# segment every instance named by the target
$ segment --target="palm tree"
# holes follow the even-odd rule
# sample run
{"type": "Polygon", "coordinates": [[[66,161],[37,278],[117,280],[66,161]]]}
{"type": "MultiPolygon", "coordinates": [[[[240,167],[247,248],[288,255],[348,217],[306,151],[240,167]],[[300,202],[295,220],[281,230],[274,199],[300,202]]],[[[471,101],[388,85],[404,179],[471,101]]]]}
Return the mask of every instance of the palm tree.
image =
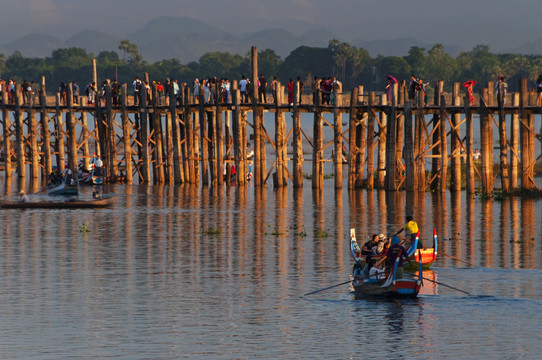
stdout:
{"type": "Polygon", "coordinates": [[[130,47],[130,45],[132,45],[129,40],[123,39],[123,41],[122,39],[118,48],[123,51],[123,61],[126,62],[126,53],[130,47]]]}

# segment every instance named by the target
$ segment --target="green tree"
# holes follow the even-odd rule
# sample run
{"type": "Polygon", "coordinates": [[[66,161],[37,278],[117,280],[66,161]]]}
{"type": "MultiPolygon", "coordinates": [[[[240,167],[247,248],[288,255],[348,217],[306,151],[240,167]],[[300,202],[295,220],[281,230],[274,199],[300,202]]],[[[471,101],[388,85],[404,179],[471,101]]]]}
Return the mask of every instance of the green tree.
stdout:
{"type": "Polygon", "coordinates": [[[333,66],[333,55],[329,48],[321,48],[304,46],[300,46],[291,52],[285,59],[279,67],[279,72],[278,76],[282,83],[286,84],[289,79],[294,79],[299,75],[303,80],[310,75],[312,77],[316,76],[320,77],[329,76],[333,66]]]}
{"type": "Polygon", "coordinates": [[[4,72],[5,66],[6,58],[5,54],[1,53],[0,54],[0,80],[2,77],[2,73],[4,72]]]}
{"type": "Polygon", "coordinates": [[[455,71],[456,67],[456,63],[454,59],[448,54],[444,51],[444,47],[440,44],[435,44],[428,52],[426,60],[425,73],[425,79],[430,82],[433,83],[440,80],[445,80],[451,79],[455,71]]]}
{"type": "Polygon", "coordinates": [[[369,54],[365,49],[353,47],[347,43],[341,43],[336,39],[332,39],[329,43],[328,48],[332,54],[334,63],[333,70],[333,74],[343,81],[345,87],[349,87],[353,86],[353,83],[357,81],[359,76],[363,71],[371,62],[371,58],[369,54]]]}
{"type": "Polygon", "coordinates": [[[130,56],[131,57],[129,62],[130,62],[137,65],[141,64],[143,59],[141,54],[139,53],[137,45],[133,43],[129,43],[129,44],[126,51],[130,56]]]}
{"type": "Polygon", "coordinates": [[[385,57],[380,55],[375,61],[375,66],[378,72],[378,78],[385,80],[385,76],[389,74],[397,78],[399,81],[410,78],[411,68],[405,58],[393,56],[385,57]]]}
{"type": "MultiPolygon", "coordinates": [[[[280,57],[276,54],[274,50],[270,49],[267,49],[261,52],[258,52],[258,68],[259,72],[267,75],[268,76],[272,76],[276,75],[279,67],[282,61],[280,57]]],[[[246,64],[248,68],[248,60],[246,64]]]]}
{"type": "Polygon", "coordinates": [[[411,47],[408,52],[408,54],[405,59],[410,66],[411,72],[417,77],[424,77],[426,66],[426,59],[425,48],[415,47],[411,47]]]}
{"type": "Polygon", "coordinates": [[[126,62],[126,53],[128,52],[128,48],[129,50],[131,44],[129,40],[125,39],[124,39],[122,40],[121,40],[118,48],[123,51],[123,61],[126,62]]]}
{"type": "Polygon", "coordinates": [[[97,58],[97,60],[99,64],[110,65],[114,65],[118,64],[120,60],[117,52],[113,51],[103,51],[101,52],[100,52],[97,58]]]}

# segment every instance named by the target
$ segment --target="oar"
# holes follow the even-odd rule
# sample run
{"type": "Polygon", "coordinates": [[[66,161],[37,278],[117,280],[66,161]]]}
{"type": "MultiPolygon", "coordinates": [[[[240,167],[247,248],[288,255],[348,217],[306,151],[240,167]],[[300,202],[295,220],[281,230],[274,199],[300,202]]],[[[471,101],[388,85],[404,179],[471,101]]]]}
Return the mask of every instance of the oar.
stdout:
{"type": "Polygon", "coordinates": [[[303,296],[305,296],[313,294],[330,289],[336,287],[346,284],[353,282],[351,281],[353,280],[349,280],[344,282],[330,286],[304,294],[303,296]]]}
{"type": "MultiPolygon", "coordinates": [[[[470,293],[466,291],[459,289],[443,283],[441,282],[436,281],[422,276],[423,279],[429,281],[430,281],[439,285],[441,285],[452,289],[466,294],[469,295],[470,295],[470,293]]],[[[414,274],[408,273],[412,276],[417,276],[414,274]]]]}
{"type": "Polygon", "coordinates": [[[471,263],[460,259],[453,256],[447,254],[441,251],[438,252],[441,254],[447,256],[455,260],[460,261],[469,265],[473,267],[475,267],[475,265],[471,263]]]}

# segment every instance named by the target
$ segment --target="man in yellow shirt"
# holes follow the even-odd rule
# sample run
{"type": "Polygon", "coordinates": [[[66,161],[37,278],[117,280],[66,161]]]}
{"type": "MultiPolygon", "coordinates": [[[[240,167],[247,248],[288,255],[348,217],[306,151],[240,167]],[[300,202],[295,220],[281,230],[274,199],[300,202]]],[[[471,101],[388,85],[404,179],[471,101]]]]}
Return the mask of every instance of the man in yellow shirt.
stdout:
{"type": "MultiPolygon", "coordinates": [[[[407,216],[406,219],[407,223],[403,226],[403,228],[398,231],[395,235],[396,235],[400,234],[404,229],[407,236],[410,236],[410,239],[411,243],[416,240],[416,236],[419,230],[418,227],[417,223],[413,220],[412,216],[407,216]]],[[[423,245],[420,239],[418,239],[418,244],[417,248],[423,248],[423,245]]]]}

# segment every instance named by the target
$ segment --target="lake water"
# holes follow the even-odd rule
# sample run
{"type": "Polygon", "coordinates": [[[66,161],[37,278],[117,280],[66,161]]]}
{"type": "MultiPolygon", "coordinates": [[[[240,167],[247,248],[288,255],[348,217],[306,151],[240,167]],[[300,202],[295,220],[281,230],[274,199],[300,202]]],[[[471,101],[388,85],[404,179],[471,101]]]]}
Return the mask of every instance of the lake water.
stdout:
{"type": "MultiPolygon", "coordinates": [[[[444,195],[395,193],[335,190],[332,178],[321,192],[313,191],[309,180],[299,192],[290,187],[282,190],[248,188],[241,192],[235,187],[216,189],[180,186],[110,185],[104,191],[120,194],[116,206],[98,210],[0,210],[0,225],[3,235],[0,244],[0,359],[360,359],[369,358],[410,359],[538,359],[542,350],[538,329],[542,324],[542,216],[542,200],[513,198],[502,201],[484,201],[462,193],[444,195]],[[399,230],[406,214],[413,214],[420,226],[422,238],[429,242],[436,227],[442,251],[432,269],[424,274],[427,279],[418,299],[394,301],[354,300],[348,284],[303,297],[306,293],[348,280],[353,263],[349,251],[348,229],[354,227],[361,243],[368,234],[399,230]],[[470,292],[465,294],[432,281],[470,292]]],[[[4,197],[15,197],[15,183],[4,190],[4,197]]],[[[90,196],[91,188],[86,188],[82,196],[90,196]]]]}

